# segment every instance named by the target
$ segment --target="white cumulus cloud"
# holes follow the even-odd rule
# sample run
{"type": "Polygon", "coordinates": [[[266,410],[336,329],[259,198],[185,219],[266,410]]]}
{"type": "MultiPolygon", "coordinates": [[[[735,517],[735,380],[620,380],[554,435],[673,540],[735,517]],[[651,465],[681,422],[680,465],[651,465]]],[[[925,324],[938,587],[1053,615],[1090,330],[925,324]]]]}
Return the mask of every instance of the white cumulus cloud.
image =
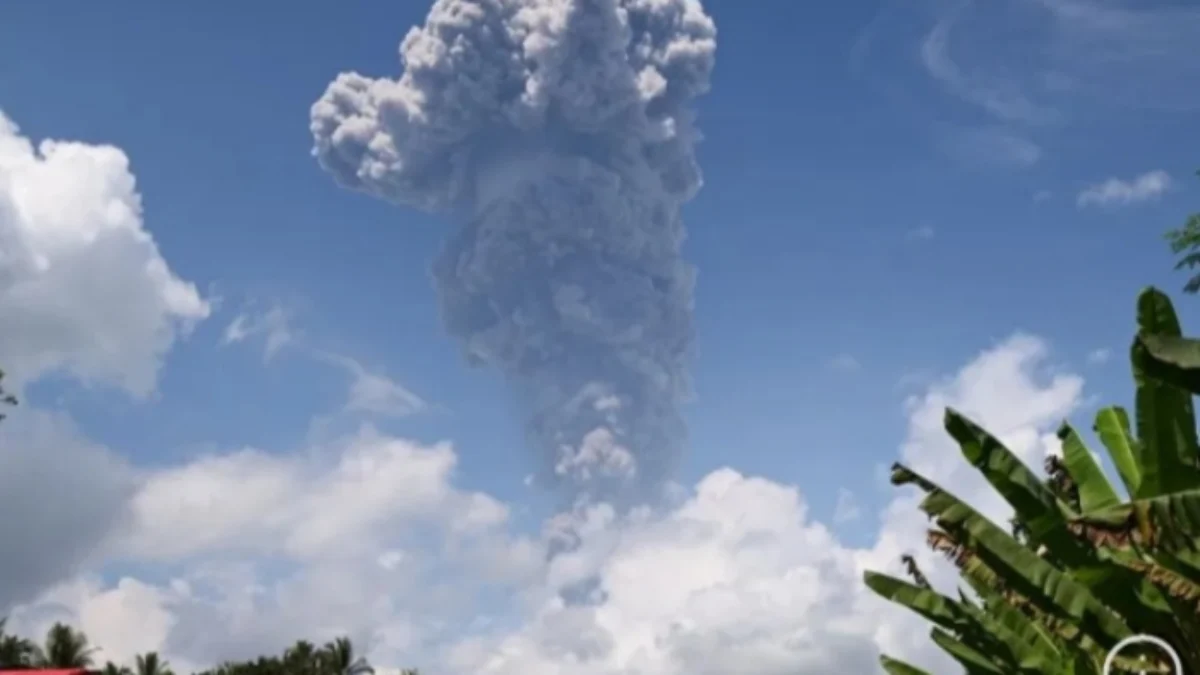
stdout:
{"type": "MultiPolygon", "coordinates": [[[[209,314],[209,305],[192,284],[173,273],[143,223],[141,202],[127,156],[116,147],[50,140],[35,143],[21,134],[16,124],[0,113],[0,322],[0,365],[12,374],[16,389],[49,373],[65,374],[86,383],[102,382],[141,397],[154,391],[161,362],[178,337],[209,314]]],[[[124,525],[136,481],[136,472],[112,451],[86,438],[67,415],[22,405],[0,425],[0,511],[21,515],[0,521],[0,535],[11,543],[0,558],[0,609],[34,598],[48,586],[101,562],[102,543],[124,525]]]]}
{"type": "MultiPolygon", "coordinates": [[[[34,630],[54,618],[70,617],[98,637],[106,659],[128,657],[134,650],[160,649],[176,664],[197,664],[279,649],[301,636],[320,640],[345,631],[383,668],[414,664],[431,672],[508,675],[702,675],[722,673],[873,672],[880,648],[939,673],[957,672],[928,641],[926,623],[872,596],[860,583],[864,568],[895,570],[901,553],[913,553],[936,583],[953,583],[949,566],[922,547],[924,520],[911,493],[897,492],[881,515],[876,541],[866,548],[848,546],[813,516],[799,488],[723,467],[703,478],[669,507],[620,514],[603,504],[577,508],[547,522],[541,533],[522,535],[506,504],[455,485],[453,450],[364,431],[330,445],[283,457],[246,449],[144,474],[132,504],[132,519],[103,547],[109,557],[173,569],[167,581],[130,575],[113,585],[85,576],[63,583],[13,612],[13,628],[34,630]]],[[[1082,378],[1048,372],[1046,343],[1028,335],[1017,335],[981,353],[951,377],[940,378],[905,403],[910,425],[897,457],[976,504],[994,519],[1008,515],[1003,502],[965,462],[940,425],[943,409],[952,405],[992,430],[1033,467],[1055,448],[1053,427],[1080,404],[1082,378]]]]}
{"type": "Polygon", "coordinates": [[[280,456],[249,449],[230,454],[202,457],[182,466],[150,474],[132,501],[131,530],[113,546],[114,553],[144,559],[175,559],[221,553],[255,553],[305,558],[342,555],[388,533],[389,522],[430,518],[457,530],[489,525],[507,518],[507,508],[484,495],[459,496],[449,484],[457,459],[447,444],[428,447],[381,435],[366,426],[359,432],[328,447],[294,455],[280,456]]]}
{"type": "Polygon", "coordinates": [[[210,314],[210,306],[191,283],[180,278],[170,269],[143,223],[142,204],[126,155],[117,147],[53,140],[35,142],[21,134],[16,124],[0,113],[0,316],[7,327],[0,335],[0,362],[20,382],[28,382],[49,371],[65,371],[82,380],[112,383],[140,396],[153,392],[161,360],[179,335],[210,314]]]}

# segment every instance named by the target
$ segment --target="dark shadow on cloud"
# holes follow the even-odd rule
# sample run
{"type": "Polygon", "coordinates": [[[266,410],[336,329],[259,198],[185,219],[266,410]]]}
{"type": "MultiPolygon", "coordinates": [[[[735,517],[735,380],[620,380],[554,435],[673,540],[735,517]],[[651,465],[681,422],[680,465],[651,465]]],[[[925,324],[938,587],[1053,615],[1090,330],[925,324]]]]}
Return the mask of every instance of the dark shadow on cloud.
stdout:
{"type": "Polygon", "coordinates": [[[13,412],[0,426],[0,512],[8,516],[0,520],[0,541],[6,542],[0,561],[0,611],[30,600],[49,587],[73,575],[102,551],[105,540],[123,524],[136,481],[125,463],[108,450],[83,438],[65,415],[25,408],[13,412]]]}

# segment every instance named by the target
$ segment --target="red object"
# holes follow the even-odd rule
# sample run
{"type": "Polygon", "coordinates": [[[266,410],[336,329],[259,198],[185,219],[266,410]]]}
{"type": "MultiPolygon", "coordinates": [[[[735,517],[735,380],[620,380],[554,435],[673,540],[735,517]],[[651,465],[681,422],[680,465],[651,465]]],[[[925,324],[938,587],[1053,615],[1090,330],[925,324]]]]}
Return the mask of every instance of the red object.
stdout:
{"type": "Polygon", "coordinates": [[[87,669],[78,668],[76,669],[36,669],[14,670],[0,670],[0,675],[30,675],[34,674],[41,675],[88,675],[87,669]]]}

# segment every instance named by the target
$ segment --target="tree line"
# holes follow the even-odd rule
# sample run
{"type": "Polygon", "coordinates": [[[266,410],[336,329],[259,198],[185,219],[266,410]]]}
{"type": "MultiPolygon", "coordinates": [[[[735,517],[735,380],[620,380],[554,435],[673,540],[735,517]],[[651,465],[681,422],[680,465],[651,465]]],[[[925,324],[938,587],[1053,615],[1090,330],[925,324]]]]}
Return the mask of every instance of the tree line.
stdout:
{"type": "MultiPolygon", "coordinates": [[[[109,661],[99,663],[95,657],[98,647],[92,646],[83,632],[61,622],[53,624],[41,643],[6,631],[6,620],[0,618],[0,670],[71,669],[81,668],[107,675],[176,675],[167,660],[154,651],[136,655],[132,663],[120,664],[109,661]]],[[[319,647],[312,642],[300,640],[279,655],[260,656],[250,660],[225,662],[195,675],[343,675],[358,658],[350,638],[339,637],[319,647]]],[[[419,675],[417,670],[404,670],[401,675],[419,675]]]]}

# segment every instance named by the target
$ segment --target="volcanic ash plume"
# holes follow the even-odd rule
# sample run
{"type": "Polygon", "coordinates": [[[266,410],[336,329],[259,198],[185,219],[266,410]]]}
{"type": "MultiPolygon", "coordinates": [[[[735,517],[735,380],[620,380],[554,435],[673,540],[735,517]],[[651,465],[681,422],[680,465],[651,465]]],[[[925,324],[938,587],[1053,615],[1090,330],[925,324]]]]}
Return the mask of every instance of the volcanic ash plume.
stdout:
{"type": "Polygon", "coordinates": [[[544,476],[569,486],[573,495],[637,494],[664,481],[686,439],[678,405],[690,389],[687,367],[692,343],[694,270],[681,259],[680,206],[700,188],[691,100],[708,90],[715,50],[715,27],[697,0],[437,0],[422,27],[412,29],[399,48],[404,71],[398,81],[341,73],[311,110],[311,127],[320,164],[341,184],[394,202],[446,215],[462,225],[433,267],[447,330],[463,341],[468,359],[500,368],[528,406],[530,434],[547,459],[544,476]]]}

